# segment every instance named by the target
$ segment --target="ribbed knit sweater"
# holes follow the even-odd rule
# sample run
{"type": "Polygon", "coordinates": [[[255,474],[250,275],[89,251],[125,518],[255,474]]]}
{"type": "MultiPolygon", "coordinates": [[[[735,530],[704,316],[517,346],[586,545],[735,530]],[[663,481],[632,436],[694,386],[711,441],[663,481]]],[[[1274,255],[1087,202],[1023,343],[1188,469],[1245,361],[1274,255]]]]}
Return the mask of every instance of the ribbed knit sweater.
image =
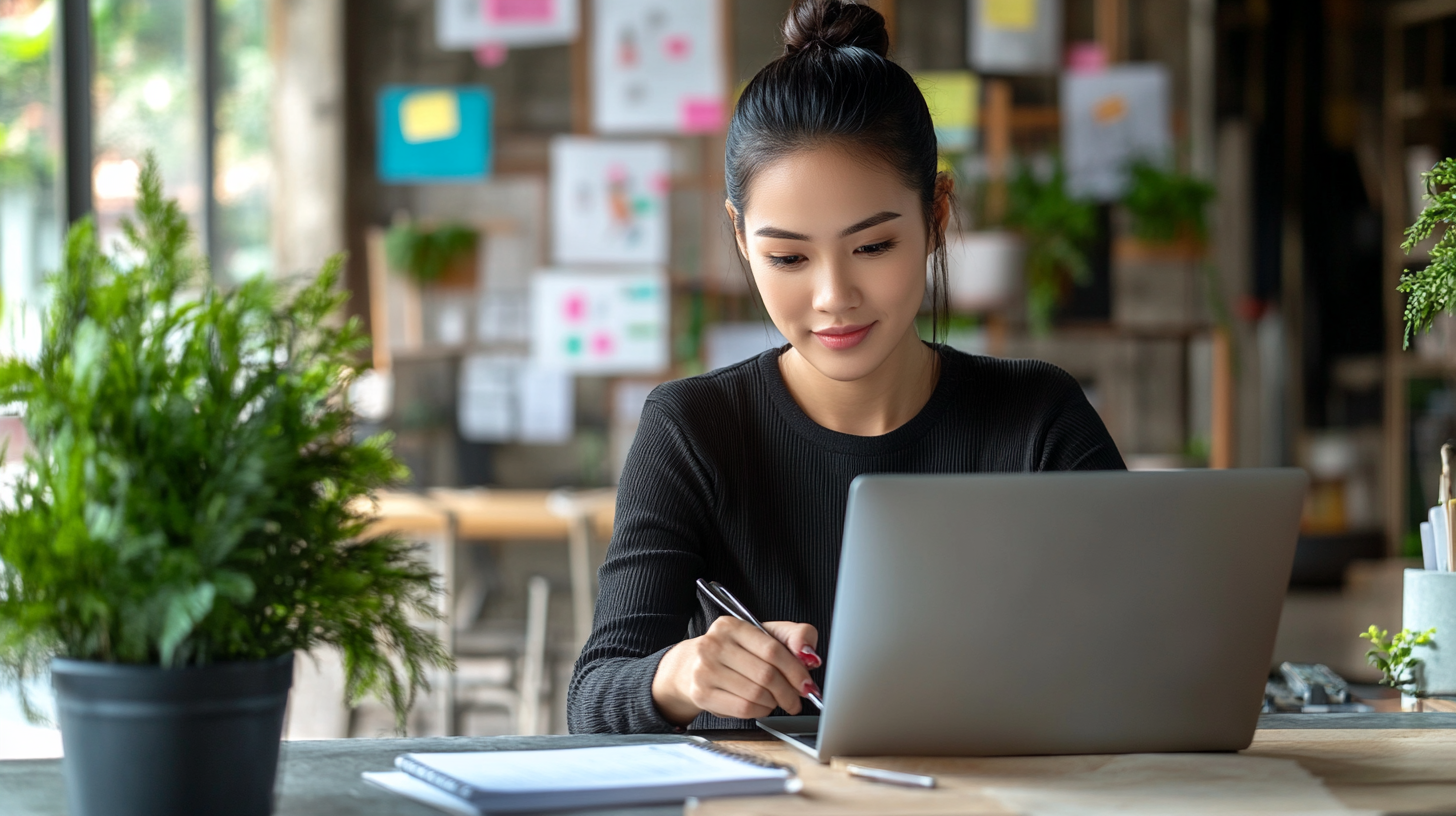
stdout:
{"type": "MultiPolygon", "coordinates": [[[[576,665],[568,695],[568,719],[571,732],[643,733],[679,730],[661,716],[651,697],[651,683],[662,655],[677,642],[703,634],[719,613],[695,594],[698,577],[720,581],[761,619],[811,623],[819,632],[818,652],[827,662],[833,660],[831,621],[849,484],[863,473],[956,473],[1118,469],[1125,467],[1112,439],[1073,377],[1048,363],[991,359],[937,346],[942,361],[940,377],[929,401],[911,421],[882,436],[862,437],[831,431],[812,421],[793,400],[778,372],[779,348],[725,369],[661,385],[649,396],[619,484],[614,532],[603,565],[593,631],[576,665]]],[[[689,729],[752,727],[748,722],[703,714],[690,723],[689,729]]],[[[811,673],[822,688],[824,668],[811,673]]]]}

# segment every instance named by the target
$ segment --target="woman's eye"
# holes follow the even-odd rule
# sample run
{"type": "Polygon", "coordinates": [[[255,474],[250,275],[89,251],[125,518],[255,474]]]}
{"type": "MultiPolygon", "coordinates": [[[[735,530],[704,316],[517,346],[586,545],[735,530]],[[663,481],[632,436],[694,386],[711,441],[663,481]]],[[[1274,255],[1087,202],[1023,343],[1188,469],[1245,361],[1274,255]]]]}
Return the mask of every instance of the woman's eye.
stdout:
{"type": "Polygon", "coordinates": [[[896,241],[892,240],[887,240],[876,243],[867,245],[860,247],[855,250],[856,254],[875,255],[880,255],[890,250],[896,245],[896,241]]]}
{"type": "Polygon", "coordinates": [[[769,264],[775,267],[790,267],[800,263],[805,259],[800,255],[768,255],[767,258],[769,264]]]}

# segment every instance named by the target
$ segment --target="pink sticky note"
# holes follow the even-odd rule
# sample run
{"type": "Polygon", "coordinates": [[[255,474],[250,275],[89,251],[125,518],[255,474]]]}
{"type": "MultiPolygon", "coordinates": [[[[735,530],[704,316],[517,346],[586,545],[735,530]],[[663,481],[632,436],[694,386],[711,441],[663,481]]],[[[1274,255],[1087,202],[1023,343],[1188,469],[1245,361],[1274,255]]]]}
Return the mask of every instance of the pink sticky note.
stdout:
{"type": "Polygon", "coordinates": [[[663,40],[663,48],[666,55],[669,59],[676,60],[686,59],[690,52],[692,43],[688,36],[681,34],[668,35],[663,40]]]}
{"type": "Polygon", "coordinates": [[[603,331],[595,334],[591,339],[591,349],[592,353],[598,356],[607,356],[611,354],[615,345],[613,338],[609,333],[603,331]]]}
{"type": "Polygon", "coordinates": [[[509,24],[536,23],[550,23],[555,17],[555,0],[483,0],[483,11],[486,19],[493,23],[509,24]]]}
{"type": "Polygon", "coordinates": [[[662,172],[652,173],[648,181],[648,189],[654,194],[660,196],[666,196],[670,190],[670,179],[669,174],[662,172]]]}
{"type": "Polygon", "coordinates": [[[586,315],[586,297],[579,293],[571,293],[562,301],[562,313],[566,320],[573,323],[580,322],[586,315]]]}
{"type": "Polygon", "coordinates": [[[684,133],[709,133],[724,129],[724,107],[721,99],[714,98],[688,97],[683,99],[680,105],[679,130],[684,133]]]}
{"type": "Polygon", "coordinates": [[[1094,42],[1079,42],[1069,45],[1066,62],[1069,71],[1080,74],[1101,72],[1107,68],[1107,55],[1101,44],[1094,42]]]}
{"type": "Polygon", "coordinates": [[[474,55],[476,61],[481,67],[490,68],[498,67],[505,62],[508,55],[508,47],[503,43],[495,42],[491,43],[484,43],[476,47],[474,55]]]}

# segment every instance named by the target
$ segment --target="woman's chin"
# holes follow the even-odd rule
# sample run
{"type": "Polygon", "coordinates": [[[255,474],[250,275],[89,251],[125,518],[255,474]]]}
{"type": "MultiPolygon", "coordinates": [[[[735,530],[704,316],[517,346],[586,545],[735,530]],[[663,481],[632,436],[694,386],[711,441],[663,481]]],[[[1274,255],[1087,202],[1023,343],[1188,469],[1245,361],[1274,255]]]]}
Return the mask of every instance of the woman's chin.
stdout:
{"type": "Polygon", "coordinates": [[[863,343],[848,349],[832,349],[814,346],[821,344],[811,335],[807,343],[796,347],[805,361],[824,377],[840,382],[853,382],[869,376],[878,370],[893,352],[893,348],[880,348],[879,344],[863,343]]]}

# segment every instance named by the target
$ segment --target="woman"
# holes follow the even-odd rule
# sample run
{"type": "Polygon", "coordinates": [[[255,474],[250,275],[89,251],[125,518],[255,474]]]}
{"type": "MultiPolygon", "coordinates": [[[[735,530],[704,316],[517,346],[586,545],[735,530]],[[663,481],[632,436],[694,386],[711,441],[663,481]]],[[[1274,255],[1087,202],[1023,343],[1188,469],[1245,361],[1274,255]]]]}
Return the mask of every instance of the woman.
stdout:
{"type": "Polygon", "coordinates": [[[944,311],[944,234],[951,207],[951,180],[937,173],[936,141],[926,102],[907,72],[886,59],[889,39],[879,12],[844,0],[801,0],[785,21],[786,52],[748,83],[729,126],[726,154],[727,212],[765,307],[788,345],[726,369],[662,385],[650,396],[620,482],[616,529],[602,569],[594,631],[576,666],[568,702],[571,731],[623,733],[745,727],[743,720],[782,711],[797,714],[823,674],[820,654],[827,655],[848,484],[860,473],[961,473],[1123,468],[1114,444],[1073,378],[1049,364],[978,357],[921,341],[914,323],[925,297],[927,258],[934,258],[936,317],[944,311]],[[720,580],[765,622],[773,637],[718,612],[695,596],[696,578],[720,580]]]}

